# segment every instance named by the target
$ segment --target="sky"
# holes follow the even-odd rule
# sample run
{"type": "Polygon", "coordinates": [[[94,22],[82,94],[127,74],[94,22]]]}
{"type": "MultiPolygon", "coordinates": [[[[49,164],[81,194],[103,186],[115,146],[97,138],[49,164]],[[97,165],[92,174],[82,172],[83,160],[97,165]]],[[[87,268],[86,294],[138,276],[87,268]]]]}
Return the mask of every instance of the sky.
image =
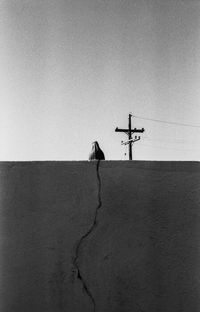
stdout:
{"type": "Polygon", "coordinates": [[[200,160],[200,0],[0,0],[0,160],[87,160],[93,141],[98,141],[108,160],[128,160],[127,146],[121,145],[121,141],[127,139],[126,133],[115,133],[115,127],[124,128],[128,127],[128,114],[132,113],[132,126],[146,129],[140,140],[133,145],[133,159],[142,160],[200,160]],[[157,122],[147,119],[153,119],[176,123],[183,123],[191,126],[186,126],[157,122]]]}

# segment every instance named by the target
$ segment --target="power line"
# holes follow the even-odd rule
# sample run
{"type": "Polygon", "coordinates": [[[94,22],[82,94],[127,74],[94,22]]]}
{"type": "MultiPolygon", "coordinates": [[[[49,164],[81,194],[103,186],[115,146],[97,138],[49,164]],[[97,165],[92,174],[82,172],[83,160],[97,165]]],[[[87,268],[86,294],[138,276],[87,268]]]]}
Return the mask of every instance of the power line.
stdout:
{"type": "Polygon", "coordinates": [[[167,150],[165,149],[170,150],[184,151],[188,151],[199,152],[200,150],[200,149],[182,149],[178,148],[166,147],[156,145],[148,144],[144,144],[144,142],[141,146],[141,147],[146,146],[144,147],[148,146],[149,147],[162,149],[167,150]]]}
{"type": "Polygon", "coordinates": [[[172,124],[174,125],[187,127],[200,128],[200,125],[196,125],[181,123],[167,121],[156,119],[143,117],[135,115],[132,116],[139,119],[140,119],[152,121],[157,122],[168,124],[172,124]]]}
{"type": "MultiPolygon", "coordinates": [[[[142,147],[143,146],[148,146],[154,148],[165,149],[163,150],[167,149],[171,150],[184,151],[194,151],[199,152],[200,150],[199,148],[195,148],[191,149],[190,147],[190,149],[178,148],[166,146],[159,145],[151,144],[142,143],[140,146],[142,147]]],[[[150,138],[146,136],[147,137],[143,137],[143,139],[147,139],[147,141],[156,142],[154,141],[161,142],[164,144],[165,144],[165,142],[171,144],[173,144],[173,142],[168,141],[158,140],[150,139],[150,138]]]]}
{"type": "Polygon", "coordinates": [[[151,139],[151,138],[147,136],[143,136],[143,139],[145,139],[155,142],[153,141],[161,142],[165,144],[165,143],[170,144],[179,144],[192,145],[194,145],[192,146],[197,145],[197,141],[193,141],[195,140],[191,141],[190,139],[190,141],[182,139],[173,139],[173,141],[171,140],[166,140],[165,137],[161,136],[163,137],[161,139],[155,138],[151,139]]]}

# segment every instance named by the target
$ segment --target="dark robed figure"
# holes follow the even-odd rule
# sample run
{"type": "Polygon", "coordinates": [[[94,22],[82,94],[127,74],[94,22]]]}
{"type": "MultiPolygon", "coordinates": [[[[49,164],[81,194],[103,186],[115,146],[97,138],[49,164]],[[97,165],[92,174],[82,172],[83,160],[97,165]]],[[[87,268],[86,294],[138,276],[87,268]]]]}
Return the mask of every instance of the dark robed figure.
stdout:
{"type": "Polygon", "coordinates": [[[99,146],[98,142],[96,141],[92,143],[92,150],[90,154],[89,155],[89,160],[105,160],[105,157],[103,152],[99,146]]]}

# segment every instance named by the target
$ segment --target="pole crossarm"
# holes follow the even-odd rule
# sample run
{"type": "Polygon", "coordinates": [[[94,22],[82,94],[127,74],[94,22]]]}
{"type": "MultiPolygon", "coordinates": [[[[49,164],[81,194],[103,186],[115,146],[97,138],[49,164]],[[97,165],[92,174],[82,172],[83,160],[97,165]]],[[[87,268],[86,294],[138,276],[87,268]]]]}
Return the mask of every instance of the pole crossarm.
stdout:
{"type": "Polygon", "coordinates": [[[132,144],[140,140],[140,137],[137,137],[139,138],[129,140],[125,142],[123,141],[121,141],[121,145],[126,145],[130,143],[131,141],[132,144]]]}
{"type": "Polygon", "coordinates": [[[140,129],[136,129],[136,128],[130,130],[128,129],[119,129],[118,126],[115,130],[115,132],[122,132],[129,133],[127,132],[136,133],[143,133],[144,132],[144,128],[140,129]]]}

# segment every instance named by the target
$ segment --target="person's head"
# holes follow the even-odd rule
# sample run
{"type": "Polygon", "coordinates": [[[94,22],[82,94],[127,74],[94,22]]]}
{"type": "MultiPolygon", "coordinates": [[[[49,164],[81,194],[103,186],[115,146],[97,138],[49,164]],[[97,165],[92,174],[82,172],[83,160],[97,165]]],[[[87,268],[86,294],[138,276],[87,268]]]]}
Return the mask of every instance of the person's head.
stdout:
{"type": "Polygon", "coordinates": [[[92,143],[92,147],[95,148],[99,148],[99,145],[97,141],[95,141],[92,143]]]}

